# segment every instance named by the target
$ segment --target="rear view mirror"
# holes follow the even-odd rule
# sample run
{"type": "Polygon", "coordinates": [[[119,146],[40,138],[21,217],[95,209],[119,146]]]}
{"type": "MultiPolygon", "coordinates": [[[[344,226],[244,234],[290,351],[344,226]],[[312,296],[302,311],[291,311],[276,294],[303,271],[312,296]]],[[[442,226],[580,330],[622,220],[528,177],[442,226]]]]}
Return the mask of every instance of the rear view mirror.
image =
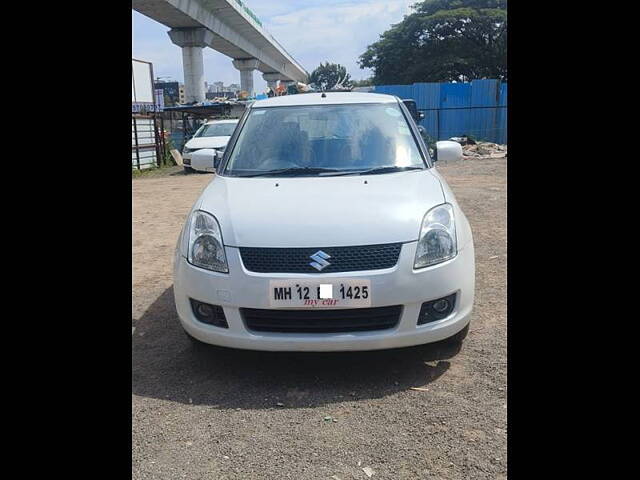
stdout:
{"type": "Polygon", "coordinates": [[[461,160],[463,155],[462,147],[459,143],[451,141],[437,141],[435,151],[434,161],[446,161],[444,162],[461,160]]]}

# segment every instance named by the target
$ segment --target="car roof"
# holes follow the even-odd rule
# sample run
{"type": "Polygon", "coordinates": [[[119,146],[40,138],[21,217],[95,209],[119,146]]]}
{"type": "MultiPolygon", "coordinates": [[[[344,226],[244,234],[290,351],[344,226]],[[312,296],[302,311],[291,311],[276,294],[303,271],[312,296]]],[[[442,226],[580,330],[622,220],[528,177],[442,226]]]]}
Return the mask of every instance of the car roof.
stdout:
{"type": "Polygon", "coordinates": [[[288,95],[255,101],[250,108],[274,107],[280,106],[318,105],[333,104],[331,105],[342,104],[387,103],[397,103],[398,99],[394,96],[385,94],[360,92],[324,92],[325,98],[322,93],[317,93],[307,93],[288,95]]]}
{"type": "Polygon", "coordinates": [[[211,124],[222,123],[238,123],[239,119],[226,119],[222,120],[210,120],[206,122],[207,125],[211,124]]]}

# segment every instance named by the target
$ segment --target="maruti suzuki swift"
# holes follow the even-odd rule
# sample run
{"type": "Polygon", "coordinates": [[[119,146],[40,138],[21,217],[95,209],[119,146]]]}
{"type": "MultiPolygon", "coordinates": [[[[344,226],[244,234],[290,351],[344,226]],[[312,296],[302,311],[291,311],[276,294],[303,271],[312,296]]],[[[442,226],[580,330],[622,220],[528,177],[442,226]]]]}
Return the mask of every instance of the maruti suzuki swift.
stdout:
{"type": "Polygon", "coordinates": [[[461,343],[468,331],[474,299],[475,273],[474,248],[471,229],[450,188],[433,165],[435,161],[460,159],[463,151],[456,142],[437,142],[432,156],[406,106],[395,96],[371,93],[327,92],[283,96],[255,102],[247,107],[223,154],[218,152],[216,174],[195,203],[180,234],[174,258],[174,291],[176,308],[184,331],[196,342],[243,349],[279,351],[354,351],[405,347],[445,340],[461,343]]]}

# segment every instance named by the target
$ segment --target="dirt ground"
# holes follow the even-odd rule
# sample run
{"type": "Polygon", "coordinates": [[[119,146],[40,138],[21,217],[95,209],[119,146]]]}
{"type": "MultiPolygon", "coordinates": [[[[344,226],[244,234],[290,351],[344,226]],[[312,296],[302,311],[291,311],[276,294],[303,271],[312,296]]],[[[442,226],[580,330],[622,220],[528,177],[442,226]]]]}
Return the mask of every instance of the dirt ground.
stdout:
{"type": "Polygon", "coordinates": [[[173,304],[172,281],[172,257],[179,231],[193,202],[212,177],[207,174],[184,175],[177,167],[163,174],[133,179],[132,469],[133,479],[366,479],[373,469],[373,479],[505,479],[507,469],[506,318],[506,159],[475,159],[437,166],[449,183],[472,226],[476,252],[476,286],[475,309],[470,332],[461,349],[436,344],[392,351],[318,354],[263,353],[212,348],[202,352],[194,349],[181,330],[173,304]],[[425,387],[427,391],[415,391],[410,387],[425,387]]]}

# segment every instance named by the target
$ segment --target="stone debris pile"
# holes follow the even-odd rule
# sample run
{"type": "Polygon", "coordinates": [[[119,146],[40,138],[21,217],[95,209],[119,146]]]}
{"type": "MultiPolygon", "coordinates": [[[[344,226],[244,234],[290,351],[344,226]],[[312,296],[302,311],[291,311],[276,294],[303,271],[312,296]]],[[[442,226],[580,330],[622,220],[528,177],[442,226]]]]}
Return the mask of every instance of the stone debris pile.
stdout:
{"type": "Polygon", "coordinates": [[[488,142],[475,142],[477,143],[463,145],[463,159],[486,158],[507,158],[507,146],[488,142]]]}

